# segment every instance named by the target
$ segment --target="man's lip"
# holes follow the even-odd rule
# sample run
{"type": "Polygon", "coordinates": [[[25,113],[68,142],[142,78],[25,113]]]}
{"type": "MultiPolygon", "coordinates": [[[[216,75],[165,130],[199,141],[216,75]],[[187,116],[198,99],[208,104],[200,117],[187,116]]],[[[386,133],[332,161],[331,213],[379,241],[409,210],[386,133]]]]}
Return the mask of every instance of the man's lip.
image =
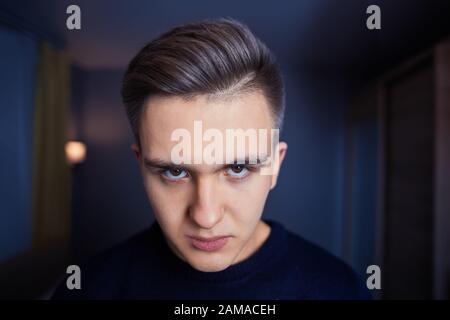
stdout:
{"type": "Polygon", "coordinates": [[[192,236],[188,236],[192,245],[197,249],[202,251],[209,252],[217,251],[224,247],[227,243],[230,236],[224,236],[206,237],[192,236]]]}
{"type": "Polygon", "coordinates": [[[211,237],[204,237],[198,236],[188,235],[189,238],[200,241],[206,242],[210,242],[215,241],[219,239],[231,237],[232,236],[226,235],[211,237]]]}

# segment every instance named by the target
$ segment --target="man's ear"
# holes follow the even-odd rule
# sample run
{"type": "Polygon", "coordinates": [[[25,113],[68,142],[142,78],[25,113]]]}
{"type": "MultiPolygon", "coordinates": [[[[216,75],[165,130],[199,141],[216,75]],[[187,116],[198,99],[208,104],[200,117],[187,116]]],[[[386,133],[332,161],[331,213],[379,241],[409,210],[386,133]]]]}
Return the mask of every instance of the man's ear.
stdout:
{"type": "Polygon", "coordinates": [[[286,154],[288,146],[286,142],[279,142],[278,147],[278,157],[279,157],[278,161],[277,168],[275,168],[275,172],[272,176],[271,187],[270,189],[272,190],[276,185],[278,177],[281,167],[282,164],[286,154]]]}
{"type": "Polygon", "coordinates": [[[137,160],[138,160],[139,163],[141,160],[141,156],[142,158],[139,146],[135,143],[134,142],[131,146],[131,148],[135,155],[137,160]]]}

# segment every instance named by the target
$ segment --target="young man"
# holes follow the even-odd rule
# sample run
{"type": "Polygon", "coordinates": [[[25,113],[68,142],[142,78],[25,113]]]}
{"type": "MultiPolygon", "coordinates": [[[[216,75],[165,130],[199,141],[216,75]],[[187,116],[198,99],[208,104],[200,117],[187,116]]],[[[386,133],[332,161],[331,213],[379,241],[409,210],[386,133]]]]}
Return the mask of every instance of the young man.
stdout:
{"type": "Polygon", "coordinates": [[[174,29],[145,46],[131,62],[124,77],[122,96],[136,141],[132,147],[141,171],[145,188],[157,222],[147,230],[114,248],[87,265],[81,266],[82,276],[81,290],[67,290],[64,282],[55,294],[55,298],[191,299],[356,299],[366,297],[362,285],[349,267],[323,250],[288,231],[276,221],[265,221],[261,219],[268,192],[276,186],[279,169],[287,152],[287,143],[277,141],[276,130],[281,128],[284,110],[284,96],[282,79],[274,57],[266,46],[252,34],[247,27],[233,20],[218,19],[185,25],[174,29]],[[211,153],[206,142],[229,136],[230,132],[244,133],[249,142],[252,130],[259,131],[253,140],[260,147],[267,137],[267,148],[245,148],[239,153],[229,140],[217,142],[211,153]],[[185,133],[184,148],[180,148],[181,137],[185,133]]]}

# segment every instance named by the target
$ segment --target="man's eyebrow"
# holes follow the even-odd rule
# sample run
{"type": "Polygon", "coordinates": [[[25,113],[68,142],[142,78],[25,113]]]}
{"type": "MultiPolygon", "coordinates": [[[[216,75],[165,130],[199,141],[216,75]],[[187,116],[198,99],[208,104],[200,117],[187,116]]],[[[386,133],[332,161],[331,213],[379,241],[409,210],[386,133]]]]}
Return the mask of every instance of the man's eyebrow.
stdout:
{"type": "MultiPolygon", "coordinates": [[[[251,165],[262,166],[266,164],[269,157],[266,155],[262,157],[247,157],[239,159],[234,159],[231,163],[218,164],[222,167],[230,165],[243,164],[251,165]]],[[[191,164],[187,165],[182,164],[178,164],[160,159],[150,159],[144,158],[144,165],[149,168],[159,168],[163,169],[177,167],[187,167],[192,166],[191,164]]]]}
{"type": "Polygon", "coordinates": [[[231,163],[229,164],[245,164],[258,165],[262,165],[266,164],[267,160],[268,160],[269,156],[265,155],[267,156],[259,157],[246,157],[242,159],[236,159],[231,163]]]}
{"type": "Polygon", "coordinates": [[[150,159],[144,158],[144,164],[146,167],[153,168],[159,168],[178,167],[174,163],[165,161],[161,159],[150,159]]]}

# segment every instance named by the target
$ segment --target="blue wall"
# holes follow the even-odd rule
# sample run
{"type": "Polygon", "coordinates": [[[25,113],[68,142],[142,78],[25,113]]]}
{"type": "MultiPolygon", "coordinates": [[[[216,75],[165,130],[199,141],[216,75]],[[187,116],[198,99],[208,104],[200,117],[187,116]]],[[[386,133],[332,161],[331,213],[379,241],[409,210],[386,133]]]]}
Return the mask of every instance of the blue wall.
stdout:
{"type": "Polygon", "coordinates": [[[342,190],[342,183],[340,176],[342,169],[341,165],[343,154],[342,136],[344,115],[346,107],[346,80],[341,78],[337,82],[336,75],[330,74],[310,73],[300,70],[296,72],[291,72],[286,74],[287,89],[285,126],[282,136],[288,143],[288,152],[277,187],[270,194],[267,206],[267,215],[281,221],[290,229],[324,247],[336,255],[341,255],[341,245],[342,211],[340,197],[342,190]]]}
{"type": "Polygon", "coordinates": [[[351,230],[352,235],[351,250],[351,262],[355,269],[362,273],[366,271],[367,266],[376,264],[375,257],[375,234],[377,230],[376,220],[378,197],[378,155],[377,151],[378,139],[378,124],[375,119],[371,119],[362,121],[355,126],[351,137],[353,144],[354,164],[352,167],[351,177],[352,181],[351,196],[352,201],[351,206],[352,213],[351,230]]]}
{"type": "Polygon", "coordinates": [[[74,182],[73,217],[72,221],[73,231],[73,246],[75,257],[84,257],[107,247],[148,226],[153,220],[151,211],[144,191],[136,161],[130,147],[133,141],[124,108],[121,103],[120,90],[123,70],[107,70],[85,71],[77,67],[72,67],[72,114],[75,125],[72,134],[72,138],[79,139],[87,144],[87,157],[84,163],[75,167],[73,178],[74,182]]]}
{"type": "Polygon", "coordinates": [[[20,32],[0,25],[0,42],[1,46],[0,55],[0,148],[0,262],[15,255],[22,253],[30,248],[32,236],[31,191],[32,147],[32,135],[35,70],[37,58],[37,45],[35,40],[20,32]]]}

